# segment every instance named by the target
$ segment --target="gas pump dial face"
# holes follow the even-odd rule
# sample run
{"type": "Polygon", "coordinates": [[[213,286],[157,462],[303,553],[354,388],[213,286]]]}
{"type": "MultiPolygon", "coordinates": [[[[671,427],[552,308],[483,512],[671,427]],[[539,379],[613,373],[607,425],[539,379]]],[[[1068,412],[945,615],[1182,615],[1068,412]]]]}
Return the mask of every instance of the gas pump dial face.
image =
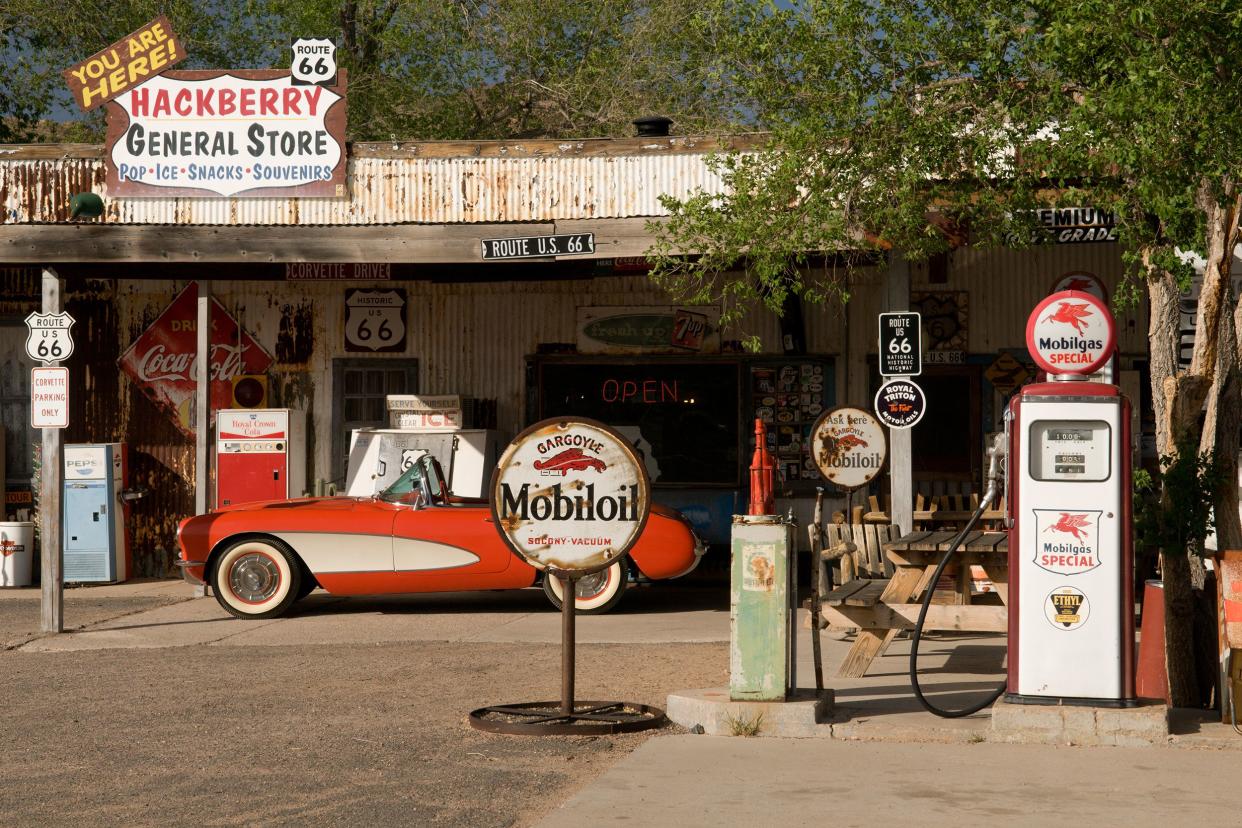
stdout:
{"type": "Polygon", "coordinates": [[[1111,430],[1107,422],[1099,421],[1063,421],[1041,420],[1033,422],[1030,428],[1031,447],[1030,460],[1032,478],[1043,481],[1091,482],[1106,480],[1110,476],[1111,430]]]}

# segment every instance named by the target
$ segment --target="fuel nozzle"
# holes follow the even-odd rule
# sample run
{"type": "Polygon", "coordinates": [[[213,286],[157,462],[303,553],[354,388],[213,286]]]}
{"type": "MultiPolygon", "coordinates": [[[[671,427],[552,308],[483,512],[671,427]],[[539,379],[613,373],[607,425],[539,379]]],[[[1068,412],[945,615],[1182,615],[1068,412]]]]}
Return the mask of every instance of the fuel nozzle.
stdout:
{"type": "Polygon", "coordinates": [[[980,507],[985,508],[995,502],[1002,484],[1002,465],[1007,455],[1007,436],[1005,432],[995,434],[992,445],[986,450],[989,456],[989,467],[987,475],[988,485],[980,507]]]}

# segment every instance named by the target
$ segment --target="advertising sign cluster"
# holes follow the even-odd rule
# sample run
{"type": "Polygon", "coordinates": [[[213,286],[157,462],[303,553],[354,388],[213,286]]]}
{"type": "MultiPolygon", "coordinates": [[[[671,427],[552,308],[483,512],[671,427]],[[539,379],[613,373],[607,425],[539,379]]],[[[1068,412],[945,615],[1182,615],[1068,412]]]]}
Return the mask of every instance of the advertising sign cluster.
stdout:
{"type": "Polygon", "coordinates": [[[643,464],[630,441],[607,426],[590,420],[549,419],[533,425],[513,440],[502,456],[492,478],[491,507],[495,523],[506,543],[532,566],[585,574],[603,569],[624,556],[638,538],[646,522],[650,507],[650,485],[643,464]]]}
{"type": "MultiPolygon", "coordinates": [[[[133,342],[118,361],[122,370],[155,404],[169,413],[179,428],[188,435],[193,435],[190,407],[196,391],[198,368],[196,356],[197,284],[191,283],[173,301],[148,329],[133,342]]],[[[210,398],[212,411],[230,407],[233,379],[246,374],[264,374],[272,362],[272,358],[250,334],[240,329],[235,319],[213,297],[211,312],[210,359],[210,398]]]]}
{"type": "Polygon", "coordinates": [[[109,195],[126,197],[205,196],[346,196],[345,108],[345,72],[340,70],[336,87],[294,84],[289,70],[211,71],[168,71],[122,93],[107,105],[108,127],[106,142],[107,182],[109,195]]]}

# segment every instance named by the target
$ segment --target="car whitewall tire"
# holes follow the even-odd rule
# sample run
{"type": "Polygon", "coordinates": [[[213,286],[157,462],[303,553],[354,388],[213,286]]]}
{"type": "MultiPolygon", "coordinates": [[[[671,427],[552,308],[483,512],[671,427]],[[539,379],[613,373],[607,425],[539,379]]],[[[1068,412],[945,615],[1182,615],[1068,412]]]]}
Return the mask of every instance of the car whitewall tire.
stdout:
{"type": "Polygon", "coordinates": [[[212,580],[215,594],[220,605],[234,615],[243,618],[269,618],[281,615],[296,601],[300,593],[302,573],[298,562],[289,548],[275,539],[255,539],[239,540],[226,548],[214,566],[212,580]]]}
{"type": "MultiPolygon", "coordinates": [[[[628,583],[628,573],[623,562],[617,562],[606,569],[579,579],[576,584],[576,612],[586,614],[602,614],[613,608],[619,601],[628,583]]],[[[549,574],[545,574],[543,584],[545,593],[554,606],[561,608],[562,587],[559,579],[549,574]]]]}

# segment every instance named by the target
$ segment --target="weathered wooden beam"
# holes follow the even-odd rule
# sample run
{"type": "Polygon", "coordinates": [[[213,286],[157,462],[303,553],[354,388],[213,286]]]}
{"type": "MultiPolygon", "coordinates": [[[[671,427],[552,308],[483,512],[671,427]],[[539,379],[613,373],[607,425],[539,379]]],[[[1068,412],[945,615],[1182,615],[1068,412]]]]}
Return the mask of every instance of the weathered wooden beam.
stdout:
{"type": "Polygon", "coordinates": [[[13,264],[111,262],[225,262],[250,263],[317,262],[420,263],[482,263],[481,239],[588,232],[595,233],[597,249],[594,256],[564,258],[605,258],[643,255],[651,241],[643,229],[647,218],[495,224],[416,224],[373,226],[239,226],[79,224],[0,224],[0,262],[13,264]]]}
{"type": "MultiPolygon", "coordinates": [[[[42,433],[39,515],[40,533],[41,631],[58,634],[63,631],[63,540],[62,511],[63,446],[61,429],[43,428],[42,433]]],[[[58,274],[50,268],[44,268],[42,278],[42,314],[56,314],[62,311],[62,288],[58,274]]],[[[60,364],[57,362],[47,362],[48,366],[60,364]]]]}

